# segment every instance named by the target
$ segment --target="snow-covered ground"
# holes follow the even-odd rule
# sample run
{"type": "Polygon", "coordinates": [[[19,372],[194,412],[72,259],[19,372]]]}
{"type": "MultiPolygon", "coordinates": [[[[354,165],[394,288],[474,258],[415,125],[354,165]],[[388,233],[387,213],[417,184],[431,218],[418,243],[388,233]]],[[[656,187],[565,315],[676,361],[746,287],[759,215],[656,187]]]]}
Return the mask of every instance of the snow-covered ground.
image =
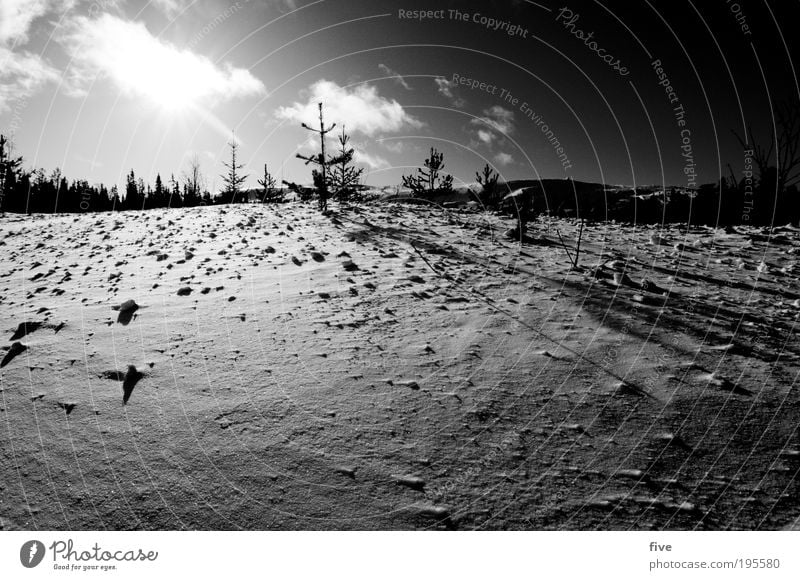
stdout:
{"type": "Polygon", "coordinates": [[[750,529],[788,528],[800,517],[800,392],[796,387],[800,349],[794,331],[800,306],[797,230],[723,229],[592,224],[584,230],[578,269],[571,268],[557,233],[573,246],[578,225],[563,221],[533,223],[531,243],[520,245],[500,235],[512,221],[482,213],[454,213],[422,206],[374,205],[321,215],[311,206],[289,204],[277,207],[250,205],[124,213],[0,218],[0,317],[6,335],[0,379],[0,524],[3,529],[750,529]]]}

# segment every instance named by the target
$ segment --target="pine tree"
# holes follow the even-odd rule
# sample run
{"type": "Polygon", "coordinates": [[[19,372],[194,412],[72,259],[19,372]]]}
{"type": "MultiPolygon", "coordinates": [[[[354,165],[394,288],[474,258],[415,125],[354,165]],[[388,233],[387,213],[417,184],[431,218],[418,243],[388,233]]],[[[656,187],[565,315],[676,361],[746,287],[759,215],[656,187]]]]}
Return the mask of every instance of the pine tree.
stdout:
{"type": "Polygon", "coordinates": [[[498,186],[499,174],[492,169],[490,165],[486,163],[481,173],[476,172],[476,181],[482,188],[479,198],[484,207],[491,208],[498,206],[500,192],[498,186]]]}
{"type": "MultiPolygon", "coordinates": [[[[318,102],[319,112],[320,130],[315,130],[302,122],[302,127],[319,135],[320,141],[320,154],[308,157],[297,153],[296,157],[306,161],[306,165],[313,163],[320,168],[312,170],[312,178],[318,195],[319,207],[320,211],[326,211],[328,198],[330,197],[330,189],[331,185],[329,167],[337,164],[341,162],[340,157],[330,157],[326,155],[325,148],[325,143],[326,135],[336,127],[335,123],[326,129],[324,124],[323,115],[323,104],[318,102]]],[[[290,186],[292,185],[287,182],[283,182],[290,186]]]]}
{"type": "Polygon", "coordinates": [[[151,208],[165,207],[165,190],[159,173],[156,178],[155,185],[155,189],[153,192],[149,192],[148,197],[148,206],[151,208]]]}
{"type": "Polygon", "coordinates": [[[228,170],[227,174],[221,175],[225,186],[223,194],[229,198],[231,203],[241,203],[245,201],[244,196],[241,189],[248,176],[239,172],[244,168],[244,164],[237,163],[238,145],[233,135],[229,144],[231,155],[230,162],[223,162],[223,164],[228,170]]]}
{"type": "Polygon", "coordinates": [[[149,196],[149,192],[150,188],[149,184],[145,185],[145,183],[142,178],[139,178],[136,183],[137,189],[137,200],[139,205],[134,209],[140,210],[144,210],[147,197],[149,196]]]}
{"type": "Polygon", "coordinates": [[[175,178],[174,174],[171,174],[170,179],[170,186],[169,197],[168,201],[167,206],[173,208],[179,208],[183,206],[183,202],[180,191],[180,186],[178,182],[175,178]]]}
{"type": "Polygon", "coordinates": [[[340,147],[337,161],[331,169],[331,176],[330,181],[333,194],[339,201],[347,201],[354,200],[358,194],[363,168],[357,168],[353,166],[353,162],[355,150],[349,146],[350,137],[346,134],[344,125],[341,134],[338,139],[340,147]]]}
{"type": "Polygon", "coordinates": [[[0,133],[0,213],[4,212],[8,205],[10,210],[15,210],[17,205],[14,194],[16,190],[17,181],[20,174],[20,169],[22,162],[22,157],[13,157],[11,153],[11,145],[5,136],[0,133]]]}
{"type": "Polygon", "coordinates": [[[113,185],[110,191],[110,211],[119,211],[121,208],[121,204],[118,189],[116,185],[113,185]]]}
{"type": "Polygon", "coordinates": [[[402,176],[403,186],[409,188],[414,196],[429,197],[436,193],[452,193],[453,176],[449,175],[442,176],[441,174],[445,166],[443,159],[443,154],[438,152],[435,148],[431,148],[430,157],[424,161],[424,168],[418,168],[416,176],[402,176]]]}
{"type": "Polygon", "coordinates": [[[135,209],[141,209],[141,199],[140,201],[135,175],[132,169],[126,180],[126,184],[124,204],[124,209],[130,210],[135,209]]]}
{"type": "Polygon", "coordinates": [[[275,189],[276,180],[268,170],[267,163],[264,166],[264,175],[263,179],[259,179],[258,182],[263,188],[262,203],[279,203],[283,201],[284,193],[282,189],[275,189]]]}

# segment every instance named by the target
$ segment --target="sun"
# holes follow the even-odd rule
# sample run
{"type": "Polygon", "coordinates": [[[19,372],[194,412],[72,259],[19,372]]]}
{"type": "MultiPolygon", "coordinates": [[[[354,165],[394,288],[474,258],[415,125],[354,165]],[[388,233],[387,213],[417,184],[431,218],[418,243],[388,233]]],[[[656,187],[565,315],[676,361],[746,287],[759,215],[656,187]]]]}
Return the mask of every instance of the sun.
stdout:
{"type": "Polygon", "coordinates": [[[135,86],[135,90],[142,96],[165,112],[176,113],[194,110],[201,101],[208,97],[207,71],[199,70],[195,62],[181,62],[180,55],[167,55],[172,58],[164,58],[165,54],[148,54],[132,54],[125,71],[128,83],[135,86]]]}
{"type": "Polygon", "coordinates": [[[142,22],[130,22],[107,13],[97,18],[77,18],[67,33],[74,47],[70,53],[74,77],[87,80],[105,77],[126,96],[143,104],[152,104],[162,111],[177,114],[199,108],[210,109],[221,103],[240,98],[264,95],[266,91],[265,85],[246,68],[237,67],[230,63],[216,61],[197,51],[195,46],[171,42],[168,38],[153,35],[142,22]]]}

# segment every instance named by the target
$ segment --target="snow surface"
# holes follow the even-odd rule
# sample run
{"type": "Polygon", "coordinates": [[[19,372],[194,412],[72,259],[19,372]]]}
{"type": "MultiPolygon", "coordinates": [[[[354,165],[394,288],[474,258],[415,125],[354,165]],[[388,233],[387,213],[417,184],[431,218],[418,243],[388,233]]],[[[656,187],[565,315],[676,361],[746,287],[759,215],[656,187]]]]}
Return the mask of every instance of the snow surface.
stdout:
{"type": "Polygon", "coordinates": [[[455,213],[432,207],[383,204],[319,215],[310,204],[248,205],[108,214],[2,217],[0,314],[7,335],[0,372],[0,528],[21,529],[779,529],[797,522],[800,459],[797,317],[800,307],[797,264],[798,232],[794,228],[719,230],[708,228],[591,224],[584,229],[578,268],[571,268],[558,233],[573,253],[578,224],[565,221],[531,223],[529,242],[521,245],[501,236],[513,222],[487,213],[455,213]]]}

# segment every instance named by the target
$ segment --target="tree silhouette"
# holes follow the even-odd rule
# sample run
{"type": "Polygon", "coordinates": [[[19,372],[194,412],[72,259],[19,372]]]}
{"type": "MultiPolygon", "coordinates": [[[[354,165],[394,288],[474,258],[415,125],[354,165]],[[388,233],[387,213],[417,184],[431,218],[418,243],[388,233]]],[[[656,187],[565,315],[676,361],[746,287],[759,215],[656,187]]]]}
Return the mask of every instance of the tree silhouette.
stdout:
{"type": "Polygon", "coordinates": [[[248,176],[240,173],[245,165],[237,163],[238,149],[239,146],[234,135],[229,142],[230,152],[230,162],[223,162],[223,164],[228,170],[227,174],[221,175],[225,187],[222,193],[230,199],[230,203],[241,203],[245,201],[242,190],[242,186],[246,180],[248,176]]]}
{"type": "Polygon", "coordinates": [[[481,173],[476,172],[476,181],[482,188],[479,198],[484,206],[489,208],[496,207],[500,200],[500,194],[498,184],[499,174],[492,169],[490,165],[486,163],[481,173]]]}
{"type": "Polygon", "coordinates": [[[167,202],[167,207],[176,208],[182,207],[183,201],[180,192],[180,187],[178,181],[175,179],[174,174],[171,174],[169,183],[170,185],[169,194],[167,202]]]}
{"type": "Polygon", "coordinates": [[[453,176],[449,175],[442,176],[441,174],[445,166],[443,159],[443,154],[438,152],[435,148],[431,148],[430,153],[430,157],[424,161],[424,168],[418,168],[417,175],[408,176],[404,175],[402,177],[404,187],[411,189],[412,193],[415,197],[429,197],[436,193],[452,193],[453,176]]]}
{"type": "Polygon", "coordinates": [[[278,203],[283,201],[284,193],[282,189],[275,189],[276,184],[276,180],[268,170],[267,163],[264,166],[264,175],[263,179],[259,179],[258,182],[263,188],[262,203],[278,203]]]}
{"type": "Polygon", "coordinates": [[[778,193],[785,191],[787,187],[800,181],[800,108],[787,102],[776,104],[775,111],[775,117],[767,147],[760,143],[754,138],[752,127],[748,126],[746,137],[749,137],[749,142],[734,131],[735,136],[743,148],[753,150],[753,159],[759,171],[759,177],[767,180],[772,172],[775,181],[774,185],[778,193]]]}
{"type": "Polygon", "coordinates": [[[143,201],[140,196],[140,190],[137,183],[134,171],[132,169],[130,173],[126,178],[125,196],[123,205],[125,210],[138,210],[142,209],[143,201]]]}
{"type": "Polygon", "coordinates": [[[110,211],[119,211],[121,208],[121,203],[119,195],[117,186],[115,185],[111,187],[110,196],[110,205],[111,203],[110,211]]]}
{"type": "Polygon", "coordinates": [[[165,207],[167,204],[167,192],[163,184],[160,174],[157,174],[154,191],[148,196],[148,208],[156,208],[165,207]]]}
{"type": "Polygon", "coordinates": [[[797,195],[797,185],[800,180],[800,110],[796,103],[782,102],[776,105],[774,111],[774,122],[766,145],[756,139],[750,125],[743,136],[735,131],[732,132],[744,150],[751,151],[752,159],[758,171],[758,182],[755,191],[757,198],[748,200],[750,205],[744,209],[749,221],[771,224],[775,216],[787,216],[791,222],[797,222],[800,218],[800,200],[797,195]]]}
{"type": "Polygon", "coordinates": [[[331,182],[328,168],[341,162],[339,157],[330,157],[326,155],[325,148],[325,136],[336,127],[335,123],[326,129],[324,124],[323,113],[323,103],[318,103],[319,112],[320,130],[314,129],[303,123],[301,124],[303,128],[318,134],[320,139],[320,154],[311,156],[305,156],[297,153],[296,157],[305,161],[306,165],[311,164],[317,165],[320,168],[312,170],[312,175],[314,186],[317,191],[320,211],[326,211],[328,198],[330,197],[330,192],[331,182]]]}
{"type": "Polygon", "coordinates": [[[19,209],[16,202],[20,200],[13,199],[22,161],[22,157],[12,157],[12,147],[10,143],[4,135],[0,134],[0,213],[4,212],[8,204],[10,210],[14,211],[19,209]]]}
{"type": "Polygon", "coordinates": [[[341,201],[347,201],[354,200],[357,195],[361,180],[363,168],[357,168],[353,166],[353,162],[355,150],[349,146],[350,137],[346,134],[344,125],[343,125],[341,134],[338,138],[340,148],[336,162],[331,169],[331,176],[330,180],[332,191],[334,196],[341,201]]]}
{"type": "Polygon", "coordinates": [[[202,190],[204,186],[204,178],[201,171],[200,161],[196,154],[189,159],[189,166],[183,177],[184,185],[184,198],[183,202],[185,207],[193,207],[199,205],[201,201],[202,190]]]}

